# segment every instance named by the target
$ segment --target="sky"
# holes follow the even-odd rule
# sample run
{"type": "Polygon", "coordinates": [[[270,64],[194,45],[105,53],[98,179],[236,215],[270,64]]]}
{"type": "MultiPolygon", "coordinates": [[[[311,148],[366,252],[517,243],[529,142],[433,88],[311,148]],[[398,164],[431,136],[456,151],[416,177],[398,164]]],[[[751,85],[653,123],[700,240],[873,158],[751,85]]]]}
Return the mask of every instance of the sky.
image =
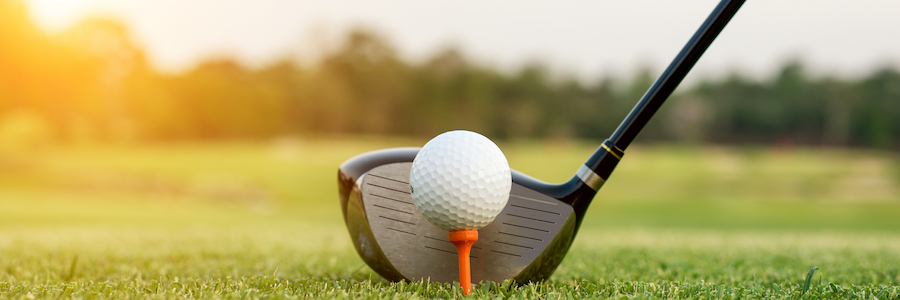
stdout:
{"type": "MultiPolygon", "coordinates": [[[[367,1],[339,0],[320,1],[293,0],[25,0],[39,26],[50,32],[59,32],[88,16],[97,15],[111,16],[121,20],[131,29],[134,40],[145,49],[152,64],[160,71],[174,73],[189,69],[203,59],[213,57],[232,57],[251,67],[259,67],[280,58],[293,57],[309,60],[334,47],[349,29],[361,27],[374,30],[389,39],[406,60],[421,62],[443,48],[456,47],[473,60],[511,71],[529,62],[538,61],[546,63],[556,72],[588,79],[610,74],[626,74],[644,66],[662,70],[677,53],[718,2],[714,0],[557,1],[507,0],[486,1],[468,0],[442,1],[401,0],[367,1]]],[[[835,0],[749,0],[741,9],[695,67],[694,76],[717,76],[735,70],[756,76],[771,75],[788,60],[800,57],[815,74],[848,78],[864,75],[885,65],[900,66],[900,1],[877,0],[857,1],[835,0]]]]}

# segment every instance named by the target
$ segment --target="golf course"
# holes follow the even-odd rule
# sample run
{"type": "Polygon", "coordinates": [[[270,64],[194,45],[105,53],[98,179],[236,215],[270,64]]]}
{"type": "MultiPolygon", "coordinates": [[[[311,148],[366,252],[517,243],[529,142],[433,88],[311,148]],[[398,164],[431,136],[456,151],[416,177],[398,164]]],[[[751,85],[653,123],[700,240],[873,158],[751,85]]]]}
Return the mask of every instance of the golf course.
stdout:
{"type": "Polygon", "coordinates": [[[230,1],[0,0],[0,299],[900,299],[900,45],[895,40],[900,2],[780,1],[521,2],[335,1],[230,1]]]}
{"type": "MultiPolygon", "coordinates": [[[[4,155],[0,175],[0,298],[14,299],[193,298],[463,298],[459,285],[424,282],[389,282],[374,272],[357,256],[344,224],[337,193],[337,168],[344,160],[373,149],[422,145],[428,140],[376,136],[326,136],[239,142],[195,142],[131,145],[66,145],[4,155]]],[[[483,283],[475,286],[469,298],[578,299],[582,298],[801,299],[898,299],[900,292],[900,159],[894,152],[837,148],[705,146],[668,144],[639,144],[632,147],[593,202],[570,251],[549,281],[530,283],[483,283]]],[[[499,143],[512,168],[548,182],[566,181],[600,142],[591,140],[513,140],[499,143]]]]}

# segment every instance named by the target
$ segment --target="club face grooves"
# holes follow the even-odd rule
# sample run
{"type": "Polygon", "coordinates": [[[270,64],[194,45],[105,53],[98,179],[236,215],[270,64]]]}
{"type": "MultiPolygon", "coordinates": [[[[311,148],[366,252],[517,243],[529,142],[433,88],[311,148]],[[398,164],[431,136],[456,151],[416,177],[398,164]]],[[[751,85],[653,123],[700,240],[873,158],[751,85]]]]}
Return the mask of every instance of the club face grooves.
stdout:
{"type": "MultiPolygon", "coordinates": [[[[343,207],[347,207],[344,215],[356,249],[370,267],[389,280],[452,282],[458,280],[458,264],[455,247],[447,241],[447,232],[427,222],[414,206],[408,192],[408,175],[413,155],[409,160],[378,165],[365,172],[359,172],[358,179],[348,175],[351,169],[358,166],[342,165],[340,173],[341,190],[356,196],[342,195],[343,207]],[[350,220],[352,216],[357,216],[358,220],[350,220]]],[[[474,246],[471,253],[473,282],[488,281],[501,282],[508,279],[514,279],[518,282],[540,281],[549,277],[567,251],[575,232],[575,216],[570,205],[524,187],[514,182],[509,203],[491,225],[479,230],[479,240],[474,246]]]]}

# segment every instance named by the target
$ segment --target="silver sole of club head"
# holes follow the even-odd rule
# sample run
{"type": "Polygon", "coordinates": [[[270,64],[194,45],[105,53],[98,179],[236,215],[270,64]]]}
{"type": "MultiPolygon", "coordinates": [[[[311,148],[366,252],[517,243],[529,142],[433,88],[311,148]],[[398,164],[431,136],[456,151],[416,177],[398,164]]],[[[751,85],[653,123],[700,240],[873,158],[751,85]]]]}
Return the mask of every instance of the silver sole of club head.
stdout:
{"type": "MultiPolygon", "coordinates": [[[[456,249],[448,240],[448,232],[437,227],[427,221],[414,205],[409,192],[408,178],[412,162],[398,162],[379,166],[369,171],[357,180],[355,189],[360,203],[349,204],[347,208],[363,210],[352,214],[366,217],[367,224],[357,227],[367,232],[358,236],[365,241],[355,241],[359,251],[368,264],[381,274],[399,274],[402,279],[413,281],[451,282],[458,281],[458,259],[456,249]],[[371,253],[380,250],[382,256],[371,253]]],[[[479,239],[473,246],[470,257],[473,282],[491,281],[497,283],[512,278],[519,282],[540,281],[550,276],[565,255],[574,236],[575,216],[570,206],[555,199],[513,183],[510,198],[505,208],[491,224],[479,230],[479,239]]]]}

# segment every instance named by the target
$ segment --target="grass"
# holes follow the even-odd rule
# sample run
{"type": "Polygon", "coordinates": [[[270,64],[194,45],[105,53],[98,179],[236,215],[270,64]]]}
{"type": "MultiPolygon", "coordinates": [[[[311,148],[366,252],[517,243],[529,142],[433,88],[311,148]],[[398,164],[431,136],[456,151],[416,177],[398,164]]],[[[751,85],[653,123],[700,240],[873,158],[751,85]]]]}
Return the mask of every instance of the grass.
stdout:
{"type": "MultiPolygon", "coordinates": [[[[336,198],[335,169],[342,160],[367,150],[425,143],[415,140],[353,137],[320,140],[143,146],[100,146],[64,147],[6,157],[0,165],[0,298],[460,298],[460,290],[451,284],[387,282],[374,273],[357,257],[344,228],[336,198]]],[[[612,178],[598,195],[567,258],[547,282],[520,285],[509,282],[479,285],[472,298],[683,298],[900,299],[900,196],[896,157],[890,153],[841,150],[738,148],[702,148],[675,146],[632,148],[612,178]],[[809,269],[818,266],[804,294],[809,269]]],[[[550,182],[566,180],[594,147],[590,142],[553,143],[514,142],[501,145],[514,168],[550,182]]]]}
{"type": "MultiPolygon", "coordinates": [[[[300,298],[311,297],[364,298],[458,297],[459,290],[450,284],[391,283],[379,278],[360,262],[340,232],[305,234],[304,227],[290,230],[251,226],[243,228],[195,227],[180,230],[175,235],[169,228],[97,228],[5,231],[2,255],[7,258],[3,266],[4,278],[0,291],[5,297],[72,298],[176,297],[219,298],[270,297],[300,298]]],[[[820,267],[806,296],[810,298],[871,298],[892,299],[897,297],[900,256],[897,252],[900,240],[888,235],[868,234],[725,233],[712,231],[650,230],[591,231],[580,234],[578,243],[550,281],[520,286],[507,282],[497,285],[482,285],[475,290],[474,297],[556,298],[614,297],[709,298],[797,298],[802,290],[806,271],[812,264],[820,267]]]]}

